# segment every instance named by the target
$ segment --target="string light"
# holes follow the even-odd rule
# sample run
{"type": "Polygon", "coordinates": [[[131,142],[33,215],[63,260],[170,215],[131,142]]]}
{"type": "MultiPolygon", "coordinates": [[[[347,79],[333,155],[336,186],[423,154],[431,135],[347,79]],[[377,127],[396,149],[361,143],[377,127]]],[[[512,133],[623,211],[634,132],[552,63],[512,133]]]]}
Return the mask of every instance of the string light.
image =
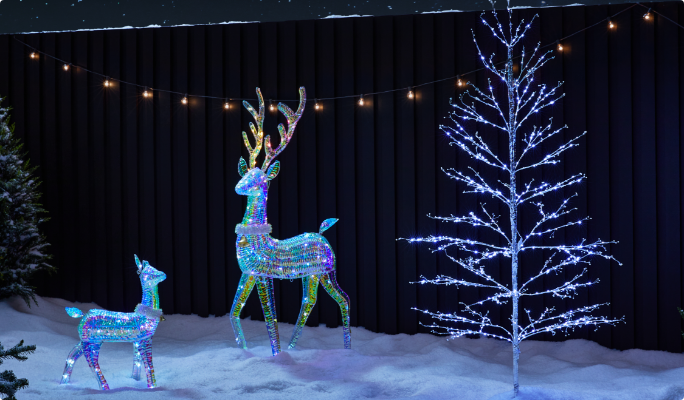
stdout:
{"type": "Polygon", "coordinates": [[[273,101],[271,100],[269,100],[269,110],[272,112],[276,111],[275,110],[275,106],[273,105],[273,101]]]}
{"type": "Polygon", "coordinates": [[[408,92],[408,97],[409,99],[413,99],[414,98],[414,94],[412,90],[410,88],[408,92]]]}
{"type": "Polygon", "coordinates": [[[360,106],[363,106],[364,104],[364,100],[363,95],[362,93],[358,102],[359,107],[360,106]]]}
{"type": "Polygon", "coordinates": [[[106,77],[104,81],[104,85],[105,87],[109,87],[110,86],[110,82],[109,77],[106,77]]]}
{"type": "Polygon", "coordinates": [[[187,105],[188,102],[187,95],[186,93],[185,96],[181,99],[181,103],[184,105],[187,105]]]}
{"type": "Polygon", "coordinates": [[[228,110],[230,107],[228,100],[226,99],[224,103],[224,109],[228,110]]]}
{"type": "Polygon", "coordinates": [[[644,13],[643,18],[646,20],[650,20],[651,16],[651,12],[650,14],[651,8],[649,8],[645,14],[644,13]]]}
{"type": "MultiPolygon", "coordinates": [[[[456,78],[456,83],[459,88],[465,86],[465,82],[461,78],[459,74],[456,78]]],[[[637,3],[620,11],[612,16],[613,17],[627,11],[633,7],[641,4],[637,3]]],[[[609,29],[616,29],[617,25],[609,17],[608,20],[609,29]]],[[[648,11],[642,16],[646,20],[651,20],[651,8],[648,8],[648,11]]],[[[13,39],[30,49],[34,49],[31,46],[13,36],[13,39]]],[[[454,78],[450,77],[424,83],[425,84],[432,84],[454,78]]],[[[592,25],[579,30],[567,36],[568,37],[584,31],[594,26],[592,25]]],[[[30,53],[30,59],[35,59],[39,58],[39,53],[35,51],[30,53]]],[[[560,41],[556,41],[557,49],[559,51],[564,51],[563,46],[560,41]]],[[[120,83],[139,87],[143,86],[133,83],[119,80],[120,83]]],[[[102,74],[90,70],[86,68],[80,67],[82,70],[102,76],[102,74]]],[[[63,66],[64,71],[68,71],[72,65],[66,62],[63,66]]],[[[148,97],[152,96],[152,92],[145,88],[144,97],[148,97]]],[[[406,89],[408,88],[397,88],[378,93],[392,92],[406,89]]],[[[48,54],[45,55],[61,63],[62,60],[48,54]]],[[[211,99],[221,99],[213,96],[198,96],[211,99]]],[[[271,104],[269,108],[270,111],[276,111],[276,107],[271,104]]],[[[224,109],[230,109],[229,105],[224,104],[224,109]]],[[[172,93],[178,93],[168,90],[163,90],[161,91],[172,93]]],[[[359,105],[363,105],[363,100],[359,98],[359,105]]],[[[470,74],[478,71],[476,70],[465,73],[470,74]]],[[[326,98],[329,99],[336,99],[334,98],[326,98]]]]}
{"type": "Polygon", "coordinates": [[[322,108],[323,107],[319,104],[317,98],[315,101],[315,107],[314,105],[315,110],[321,110],[322,108]]]}

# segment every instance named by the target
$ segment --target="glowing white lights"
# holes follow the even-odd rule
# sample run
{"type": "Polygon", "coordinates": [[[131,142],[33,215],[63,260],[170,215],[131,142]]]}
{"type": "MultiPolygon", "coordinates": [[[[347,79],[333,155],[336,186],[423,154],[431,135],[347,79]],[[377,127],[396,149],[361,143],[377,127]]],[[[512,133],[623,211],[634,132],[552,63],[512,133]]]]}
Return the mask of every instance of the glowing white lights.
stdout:
{"type": "MultiPolygon", "coordinates": [[[[469,226],[468,232],[479,228],[492,233],[492,237],[480,235],[475,239],[437,235],[406,239],[410,242],[426,242],[434,245],[433,251],[441,251],[459,267],[467,271],[456,279],[442,274],[431,279],[422,276],[416,283],[476,287],[488,297],[469,304],[462,303],[461,312],[444,313],[415,309],[439,321],[446,321],[452,325],[431,324],[427,326],[454,338],[475,333],[512,342],[514,363],[513,373],[514,393],[518,393],[518,364],[521,341],[541,333],[569,332],[576,327],[618,323],[623,320],[589,315],[603,304],[590,305],[558,313],[553,307],[537,311],[521,308],[520,300],[525,297],[548,295],[561,299],[572,298],[578,290],[599,283],[588,277],[587,266],[593,256],[617,261],[606,253],[607,246],[617,242],[597,240],[590,243],[584,240],[572,245],[554,244],[554,234],[560,230],[580,225],[589,218],[570,219],[576,208],[568,208],[573,195],[561,201],[561,205],[547,211],[541,200],[543,196],[582,182],[586,179],[584,174],[578,173],[556,182],[522,181],[522,171],[560,163],[563,152],[577,146],[582,133],[544,154],[539,152],[540,145],[551,147],[549,139],[561,137],[565,127],[552,128],[551,120],[545,123],[527,121],[564,96],[557,92],[562,83],[549,87],[545,84],[533,84],[535,73],[548,61],[553,50],[540,55],[540,44],[530,53],[522,53],[519,64],[514,66],[514,48],[521,40],[534,20],[503,28],[494,12],[495,23],[483,22],[507,49],[507,62],[499,66],[493,62],[493,56],[484,57],[476,40],[475,45],[485,68],[503,81],[505,93],[496,94],[491,83],[484,89],[473,87],[474,92],[466,91],[450,104],[455,108],[450,117],[453,124],[440,126],[451,142],[472,158],[486,165],[463,172],[452,169],[444,169],[447,176],[465,185],[465,193],[476,193],[499,202],[494,208],[481,201],[479,213],[471,212],[466,216],[430,217],[440,221],[469,226]],[[538,272],[520,280],[519,259],[525,254],[540,250],[549,254],[538,272]],[[552,289],[539,289],[545,276],[562,273],[567,267],[582,267],[569,280],[552,289]],[[510,321],[510,325],[492,320],[485,306],[512,303],[512,314],[500,321],[510,321]],[[539,221],[529,226],[519,224],[518,215],[523,207],[539,211],[539,221]],[[497,152],[500,133],[508,137],[508,154],[500,156],[497,152]],[[502,265],[510,265],[510,281],[501,284],[498,276],[502,265]],[[493,180],[480,172],[488,167],[498,170],[493,180]],[[483,124],[493,131],[489,136],[479,133],[476,124],[483,124]],[[528,323],[519,321],[520,309],[524,312],[528,323]],[[504,210],[504,218],[493,210],[504,210]],[[490,261],[497,258],[502,259],[501,264],[490,261]],[[500,99],[507,99],[502,106],[500,99]]],[[[563,51],[562,43],[557,42],[557,51],[563,51]]],[[[511,9],[507,18],[512,21],[511,9]]]]}

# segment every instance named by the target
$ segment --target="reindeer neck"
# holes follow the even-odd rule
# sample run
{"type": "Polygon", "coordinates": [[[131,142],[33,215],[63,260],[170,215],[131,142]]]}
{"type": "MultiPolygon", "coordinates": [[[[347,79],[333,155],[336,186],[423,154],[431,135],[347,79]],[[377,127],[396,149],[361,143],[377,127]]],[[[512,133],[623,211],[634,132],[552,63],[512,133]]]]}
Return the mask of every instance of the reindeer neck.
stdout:
{"type": "Polygon", "coordinates": [[[259,195],[248,196],[248,202],[244,216],[242,221],[242,225],[260,225],[268,223],[267,216],[267,200],[268,192],[266,187],[259,195]]]}
{"type": "Polygon", "coordinates": [[[141,303],[142,305],[156,309],[159,309],[159,303],[158,286],[156,285],[151,288],[143,288],[143,297],[141,303]]]}

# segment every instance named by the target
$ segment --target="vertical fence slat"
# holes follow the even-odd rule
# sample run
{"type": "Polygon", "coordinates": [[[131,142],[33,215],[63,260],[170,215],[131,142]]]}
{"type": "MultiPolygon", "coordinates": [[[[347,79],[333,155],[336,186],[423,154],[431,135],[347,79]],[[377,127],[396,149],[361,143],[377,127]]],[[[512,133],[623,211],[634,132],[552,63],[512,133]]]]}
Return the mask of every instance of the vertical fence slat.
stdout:
{"type": "Polygon", "coordinates": [[[106,183],[105,187],[106,227],[106,245],[108,307],[113,310],[126,311],[124,307],[124,275],[132,271],[125,266],[133,266],[133,254],[124,254],[123,238],[125,234],[123,230],[122,165],[122,133],[121,110],[123,87],[117,80],[121,78],[121,53],[120,32],[113,32],[105,35],[104,72],[113,79],[110,87],[105,94],[104,132],[106,149],[105,154],[105,175],[106,183]]]}
{"type": "MultiPolygon", "coordinates": [[[[657,229],[657,305],[657,348],[678,353],[682,351],[682,339],[680,335],[680,319],[676,306],[682,307],[680,301],[682,289],[680,282],[682,274],[680,268],[673,268],[674,265],[682,265],[681,250],[682,246],[681,215],[682,200],[681,186],[674,184],[680,181],[681,175],[679,168],[682,155],[679,150],[682,140],[681,136],[674,134],[680,130],[679,109],[682,100],[679,95],[680,71],[682,67],[677,56],[681,43],[678,39],[679,28],[659,16],[655,21],[654,49],[655,53],[655,142],[656,150],[655,170],[657,229]]],[[[658,11],[676,20],[679,15],[677,3],[659,5],[658,11]]]]}
{"type": "MultiPolygon", "coordinates": [[[[586,78],[587,136],[586,141],[588,179],[586,186],[587,195],[590,200],[587,207],[588,215],[592,218],[588,223],[588,240],[593,241],[600,239],[607,240],[612,237],[610,229],[610,146],[608,133],[610,128],[609,119],[609,91],[608,32],[600,29],[586,31],[587,59],[596,60],[596,68],[587,69],[586,78]]],[[[600,281],[599,285],[589,292],[588,300],[590,304],[611,303],[611,267],[618,265],[602,258],[592,261],[588,279],[600,281]]],[[[605,346],[611,346],[612,329],[599,329],[589,331],[589,338],[605,346]]],[[[607,6],[589,7],[586,22],[592,24],[605,19],[608,13],[607,6]]],[[[600,311],[606,316],[615,317],[610,306],[600,311]]]]}
{"type": "MultiPolygon", "coordinates": [[[[397,236],[410,237],[419,234],[416,225],[416,191],[417,185],[415,147],[415,120],[413,108],[403,108],[400,113],[395,113],[395,157],[397,161],[395,174],[397,199],[395,199],[397,236]]],[[[399,331],[411,334],[416,333],[418,329],[418,318],[417,313],[408,310],[417,305],[417,288],[409,282],[416,281],[418,277],[417,264],[417,252],[426,251],[425,246],[416,246],[402,242],[398,244],[397,257],[397,289],[400,294],[397,302],[399,331]]],[[[395,19],[394,30],[395,44],[395,85],[399,87],[412,85],[414,74],[414,41],[413,32],[415,19],[411,16],[402,16],[395,19]]],[[[395,99],[395,108],[399,101],[395,99]]]]}
{"type": "MultiPolygon", "coordinates": [[[[376,193],[375,216],[376,234],[372,244],[377,247],[376,293],[378,305],[377,322],[379,331],[390,333],[397,333],[398,325],[397,314],[403,312],[397,308],[398,295],[397,286],[397,241],[382,239],[397,237],[396,225],[395,136],[395,126],[394,93],[386,93],[376,96],[375,141],[375,175],[376,193]]],[[[382,91],[394,88],[395,75],[394,70],[395,51],[393,18],[383,17],[375,20],[376,29],[374,39],[375,57],[374,64],[376,89],[382,91]]]]}
{"type": "MultiPolygon", "coordinates": [[[[91,199],[90,203],[91,211],[91,229],[89,233],[93,245],[88,248],[91,262],[88,268],[92,271],[91,280],[93,302],[108,308],[108,302],[107,261],[100,259],[107,251],[106,233],[105,186],[107,182],[105,171],[105,141],[104,112],[106,105],[104,98],[108,89],[104,87],[102,77],[94,74],[87,74],[88,111],[86,116],[88,124],[86,133],[89,138],[90,144],[88,172],[89,172],[88,182],[91,199]]],[[[90,34],[88,42],[88,66],[95,71],[103,71],[104,57],[104,37],[102,31],[95,31],[90,34]]]]}
{"type": "MultiPolygon", "coordinates": [[[[154,129],[148,133],[154,140],[154,197],[155,233],[156,243],[155,254],[156,268],[165,272],[168,278],[160,288],[160,304],[165,313],[174,313],[176,309],[174,302],[176,282],[173,235],[173,222],[174,218],[173,207],[173,167],[172,138],[173,134],[171,126],[172,120],[172,104],[171,95],[167,93],[159,93],[155,99],[154,116],[154,129]]],[[[170,89],[172,85],[171,29],[166,28],[154,30],[154,85],[159,88],[170,89]]]]}
{"type": "MultiPolygon", "coordinates": [[[[211,99],[206,102],[207,123],[207,209],[208,225],[207,236],[209,313],[217,316],[226,314],[229,310],[227,306],[227,298],[233,296],[225,287],[226,271],[225,248],[226,244],[224,207],[224,185],[230,186],[224,178],[223,165],[230,160],[224,160],[224,115],[223,102],[211,99]]],[[[208,95],[221,97],[224,93],[223,66],[223,25],[207,27],[207,70],[206,91],[208,95]]]]}

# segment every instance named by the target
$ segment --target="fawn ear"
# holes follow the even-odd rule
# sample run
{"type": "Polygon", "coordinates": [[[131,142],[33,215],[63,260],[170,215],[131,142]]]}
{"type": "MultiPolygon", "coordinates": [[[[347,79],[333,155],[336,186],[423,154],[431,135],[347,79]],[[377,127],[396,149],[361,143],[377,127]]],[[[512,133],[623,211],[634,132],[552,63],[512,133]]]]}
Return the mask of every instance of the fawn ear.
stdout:
{"type": "Polygon", "coordinates": [[[269,168],[267,172],[267,180],[269,181],[273,179],[278,175],[280,167],[280,165],[279,161],[274,162],[269,168]]]}
{"type": "Polygon", "coordinates": [[[244,176],[248,171],[248,167],[243,157],[240,157],[238,168],[238,173],[239,171],[240,176],[244,176]]]}
{"type": "Polygon", "coordinates": [[[137,266],[139,271],[142,269],[142,265],[137,255],[134,254],[135,260],[137,266]]]}

